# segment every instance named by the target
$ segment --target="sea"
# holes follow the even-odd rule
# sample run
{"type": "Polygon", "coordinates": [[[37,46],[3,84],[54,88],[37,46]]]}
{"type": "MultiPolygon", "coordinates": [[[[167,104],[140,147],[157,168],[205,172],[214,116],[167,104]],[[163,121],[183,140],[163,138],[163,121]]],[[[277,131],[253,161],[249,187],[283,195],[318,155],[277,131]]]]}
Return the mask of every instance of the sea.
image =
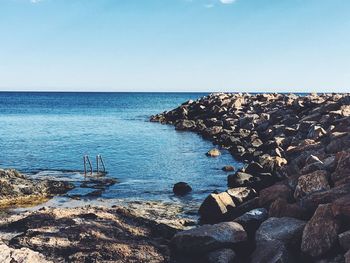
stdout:
{"type": "MultiPolygon", "coordinates": [[[[96,189],[81,186],[87,179],[84,174],[83,156],[89,155],[94,170],[96,167],[96,156],[101,154],[107,173],[104,177],[115,179],[117,183],[103,190],[98,197],[107,203],[115,199],[122,200],[160,201],[181,205],[198,207],[206,196],[216,190],[226,191],[227,173],[222,171],[224,165],[242,166],[225,150],[219,158],[209,158],[204,154],[215,146],[194,132],[176,131],[173,126],[149,122],[149,116],[173,109],[186,101],[208,95],[204,93],[110,93],[0,92],[0,168],[14,168],[31,177],[71,181],[76,188],[58,200],[63,207],[74,196],[80,195],[88,196],[89,191],[95,191],[96,189]],[[175,196],[172,191],[173,185],[181,181],[189,183],[194,191],[183,197],[175,196]]],[[[91,202],[91,196],[84,201],[91,202]]]]}

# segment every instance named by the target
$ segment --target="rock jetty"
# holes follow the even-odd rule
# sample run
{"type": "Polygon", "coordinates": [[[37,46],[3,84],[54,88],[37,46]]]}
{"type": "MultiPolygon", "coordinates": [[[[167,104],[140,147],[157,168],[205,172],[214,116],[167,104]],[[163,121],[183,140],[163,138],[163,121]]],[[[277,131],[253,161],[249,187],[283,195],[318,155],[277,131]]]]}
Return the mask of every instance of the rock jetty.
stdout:
{"type": "Polygon", "coordinates": [[[55,195],[63,194],[67,192],[73,188],[73,185],[67,182],[48,180],[36,180],[30,179],[25,176],[17,171],[13,169],[8,169],[6,170],[0,169],[0,208],[16,207],[21,206],[29,206],[41,203],[46,201],[55,195]]]}
{"type": "Polygon", "coordinates": [[[310,94],[304,97],[292,94],[239,94],[217,93],[206,96],[194,101],[190,100],[177,108],[151,117],[151,121],[174,125],[177,130],[197,132],[215,144],[218,149],[226,149],[237,159],[245,163],[244,167],[227,176],[228,191],[220,193],[213,193],[204,200],[199,210],[202,223],[207,225],[177,233],[171,243],[175,257],[192,262],[231,262],[235,260],[241,262],[350,262],[350,98],[350,94],[310,94]]]}

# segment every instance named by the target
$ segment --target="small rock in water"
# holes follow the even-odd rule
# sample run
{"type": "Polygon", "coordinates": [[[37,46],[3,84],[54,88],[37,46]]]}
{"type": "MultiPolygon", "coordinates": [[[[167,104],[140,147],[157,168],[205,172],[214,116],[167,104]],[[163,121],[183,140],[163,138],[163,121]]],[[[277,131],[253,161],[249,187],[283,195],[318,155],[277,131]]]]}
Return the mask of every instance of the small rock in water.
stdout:
{"type": "Polygon", "coordinates": [[[173,191],[175,195],[181,195],[179,196],[185,195],[192,191],[192,190],[191,186],[184,182],[178,182],[180,183],[176,183],[173,188],[173,191]]]}
{"type": "Polygon", "coordinates": [[[226,172],[234,171],[235,169],[235,167],[228,165],[226,166],[225,166],[221,169],[226,172]]]}
{"type": "Polygon", "coordinates": [[[208,151],[206,155],[210,157],[217,157],[221,155],[221,153],[218,149],[214,148],[215,149],[210,149],[212,150],[208,151]]]}

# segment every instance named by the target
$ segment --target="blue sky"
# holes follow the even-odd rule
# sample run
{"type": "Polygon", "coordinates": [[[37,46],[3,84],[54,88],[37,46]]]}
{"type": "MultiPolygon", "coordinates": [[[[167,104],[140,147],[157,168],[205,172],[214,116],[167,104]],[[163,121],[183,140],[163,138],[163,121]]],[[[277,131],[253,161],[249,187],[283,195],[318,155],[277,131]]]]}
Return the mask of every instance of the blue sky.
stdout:
{"type": "Polygon", "coordinates": [[[350,0],[157,0],[0,0],[0,90],[48,90],[77,91],[233,91],[350,92],[350,0]]]}

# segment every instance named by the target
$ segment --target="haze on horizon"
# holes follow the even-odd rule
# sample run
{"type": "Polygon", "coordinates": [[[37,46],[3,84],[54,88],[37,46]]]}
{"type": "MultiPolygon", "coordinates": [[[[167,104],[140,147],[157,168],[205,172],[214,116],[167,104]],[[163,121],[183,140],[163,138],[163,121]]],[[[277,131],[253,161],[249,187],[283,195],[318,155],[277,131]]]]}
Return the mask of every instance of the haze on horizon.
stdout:
{"type": "Polygon", "coordinates": [[[350,1],[344,0],[146,0],[0,0],[0,91],[28,90],[41,91],[182,91],[317,92],[350,92],[350,1]]]}

